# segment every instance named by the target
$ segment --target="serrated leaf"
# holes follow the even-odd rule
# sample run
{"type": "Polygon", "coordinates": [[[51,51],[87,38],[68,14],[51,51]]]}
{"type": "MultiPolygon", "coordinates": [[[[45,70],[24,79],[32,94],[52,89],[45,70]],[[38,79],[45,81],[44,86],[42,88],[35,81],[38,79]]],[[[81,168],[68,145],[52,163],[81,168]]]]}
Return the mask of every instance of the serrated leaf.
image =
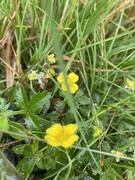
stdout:
{"type": "Polygon", "coordinates": [[[46,91],[45,92],[39,93],[35,94],[37,95],[32,96],[31,100],[30,98],[29,109],[30,107],[29,111],[34,112],[38,112],[42,109],[45,104],[47,104],[51,97],[51,93],[46,91]]]}
{"type": "Polygon", "coordinates": [[[46,154],[42,152],[43,153],[39,152],[41,153],[39,154],[37,159],[36,164],[38,168],[43,169],[52,170],[56,168],[55,165],[56,164],[54,159],[53,159],[49,156],[46,154]]]}
{"type": "Polygon", "coordinates": [[[40,122],[38,116],[34,113],[38,113],[37,112],[39,113],[42,110],[44,105],[48,104],[51,97],[51,93],[46,91],[41,93],[37,93],[37,94],[32,96],[31,99],[28,99],[26,92],[24,89],[24,88],[20,89],[19,89],[17,97],[17,104],[20,108],[24,110],[26,114],[25,122],[29,128],[30,127],[39,128],[40,124],[40,122]]]}
{"type": "Polygon", "coordinates": [[[27,138],[27,135],[26,130],[23,125],[19,124],[21,123],[15,123],[17,122],[10,121],[9,124],[9,131],[11,132],[11,136],[15,138],[16,139],[21,140],[27,138]]]}
{"type": "Polygon", "coordinates": [[[5,111],[9,108],[9,104],[7,104],[5,99],[0,97],[0,111],[5,111]]]}
{"type": "Polygon", "coordinates": [[[28,97],[24,88],[20,88],[17,92],[16,98],[16,102],[17,106],[21,108],[22,109],[23,109],[27,112],[29,109],[29,102],[28,97]]]}
{"type": "Polygon", "coordinates": [[[22,144],[14,146],[12,149],[15,153],[20,155],[24,155],[28,157],[28,156],[32,156],[37,152],[38,148],[38,146],[39,142],[37,141],[33,141],[33,143],[29,144],[22,144]]]}
{"type": "Polygon", "coordinates": [[[38,117],[39,116],[31,112],[30,111],[25,119],[25,122],[28,127],[33,128],[40,128],[40,118],[38,117]]]}
{"type": "Polygon", "coordinates": [[[17,170],[18,169],[20,173],[23,173],[25,179],[27,179],[32,171],[34,167],[36,162],[36,158],[34,157],[30,159],[23,159],[20,161],[19,162],[17,166],[17,170]]]}
{"type": "Polygon", "coordinates": [[[26,144],[19,144],[21,145],[17,145],[12,148],[13,152],[19,155],[22,155],[24,152],[24,148],[28,145],[26,144]]]}

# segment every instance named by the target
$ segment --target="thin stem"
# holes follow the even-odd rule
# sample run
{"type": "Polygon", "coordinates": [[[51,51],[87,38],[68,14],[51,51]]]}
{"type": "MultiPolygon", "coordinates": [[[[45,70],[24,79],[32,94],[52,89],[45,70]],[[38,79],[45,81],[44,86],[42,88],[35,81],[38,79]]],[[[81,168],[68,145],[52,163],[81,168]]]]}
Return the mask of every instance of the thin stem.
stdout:
{"type": "Polygon", "coordinates": [[[84,150],[98,154],[101,154],[107,156],[118,158],[122,158],[123,160],[127,160],[134,161],[135,163],[135,158],[128,157],[126,156],[122,156],[115,154],[106,152],[93,149],[81,147],[74,146],[74,148],[82,150],[84,150]]]}

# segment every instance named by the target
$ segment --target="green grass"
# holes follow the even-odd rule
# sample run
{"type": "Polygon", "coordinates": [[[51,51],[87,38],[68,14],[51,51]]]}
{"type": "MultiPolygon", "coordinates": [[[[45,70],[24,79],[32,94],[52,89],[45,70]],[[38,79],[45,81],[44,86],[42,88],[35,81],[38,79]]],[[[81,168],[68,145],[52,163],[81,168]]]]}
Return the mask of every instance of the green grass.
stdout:
{"type": "MultiPolygon", "coordinates": [[[[134,81],[135,75],[135,16],[134,11],[135,5],[132,1],[108,0],[97,1],[95,0],[86,0],[82,1],[76,0],[29,0],[15,1],[1,0],[0,5],[0,73],[1,77],[0,82],[0,129],[1,133],[0,144],[1,150],[6,156],[10,150],[13,158],[9,159],[14,165],[18,173],[25,179],[36,179],[95,180],[118,180],[122,179],[133,180],[135,177],[135,155],[134,151],[135,141],[135,91],[130,89],[125,88],[127,78],[134,81]],[[79,137],[79,141],[66,151],[64,149],[52,147],[46,144],[44,140],[45,130],[55,123],[67,124],[72,123],[77,123],[79,127],[78,133],[79,137]],[[67,74],[73,71],[79,76],[79,89],[76,94],[72,94],[62,91],[56,78],[59,72],[63,72],[66,80],[67,74]],[[39,84],[37,80],[29,82],[27,77],[31,70],[36,70],[38,73],[43,72],[46,74],[49,67],[53,67],[55,71],[55,75],[46,81],[42,79],[43,87],[39,84]],[[56,58],[56,65],[50,65],[47,61],[47,55],[54,53],[56,58]],[[95,127],[102,129],[102,133],[98,136],[92,136],[95,132],[95,127]],[[10,79],[15,81],[14,84],[10,82],[10,79]]],[[[0,170],[0,177],[6,179],[6,175],[2,175],[3,170],[8,176],[8,170],[4,166],[0,170]]]]}

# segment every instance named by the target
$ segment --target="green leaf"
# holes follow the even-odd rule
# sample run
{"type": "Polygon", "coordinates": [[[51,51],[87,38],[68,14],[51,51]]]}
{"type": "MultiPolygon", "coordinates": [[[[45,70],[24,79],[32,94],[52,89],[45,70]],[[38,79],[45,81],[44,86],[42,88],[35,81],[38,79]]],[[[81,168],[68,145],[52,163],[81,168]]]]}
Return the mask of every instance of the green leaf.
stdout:
{"type": "Polygon", "coordinates": [[[16,98],[16,102],[17,106],[26,111],[26,113],[29,109],[29,102],[27,94],[24,88],[20,88],[17,92],[16,98]]]}
{"type": "Polygon", "coordinates": [[[38,128],[39,130],[40,126],[40,118],[38,117],[39,116],[31,112],[29,112],[26,117],[25,119],[25,123],[26,123],[28,127],[33,128],[38,128]]]}
{"type": "Polygon", "coordinates": [[[79,103],[79,104],[83,105],[87,105],[91,102],[90,101],[88,97],[84,95],[84,96],[79,97],[77,100],[79,103]]]}
{"type": "Polygon", "coordinates": [[[34,112],[38,112],[42,109],[45,104],[47,104],[51,97],[51,93],[46,91],[45,92],[39,93],[35,94],[37,95],[32,96],[31,100],[30,98],[29,109],[30,107],[29,111],[34,112]]]}
{"type": "Polygon", "coordinates": [[[124,68],[128,67],[132,66],[131,67],[135,65],[135,60],[126,60],[119,65],[121,67],[119,68],[124,68]]]}
{"type": "Polygon", "coordinates": [[[20,88],[22,89],[19,89],[17,96],[17,103],[16,103],[18,106],[19,107],[25,111],[25,115],[26,115],[25,121],[28,127],[37,128],[39,128],[40,124],[40,121],[38,117],[35,113],[39,113],[43,108],[44,105],[48,104],[51,97],[51,93],[46,91],[41,93],[37,93],[37,94],[32,96],[29,100],[25,90],[23,89],[25,88],[20,88]]]}
{"type": "Polygon", "coordinates": [[[57,121],[59,117],[60,116],[58,112],[54,111],[50,113],[49,112],[46,116],[46,120],[47,119],[51,121],[57,121]]]}
{"type": "Polygon", "coordinates": [[[27,138],[27,132],[23,125],[19,124],[21,123],[12,122],[14,121],[9,121],[9,131],[11,132],[11,136],[15,138],[16,139],[21,140],[27,138]]]}
{"type": "Polygon", "coordinates": [[[24,152],[24,150],[27,145],[28,144],[19,144],[21,145],[17,145],[12,148],[13,152],[19,155],[22,155],[24,152]]]}
{"type": "Polygon", "coordinates": [[[52,170],[56,168],[55,164],[56,164],[54,159],[50,158],[52,157],[48,155],[42,152],[43,153],[40,152],[37,159],[36,164],[38,168],[43,169],[52,170]]]}
{"type": "Polygon", "coordinates": [[[23,155],[28,156],[26,157],[34,156],[34,155],[37,151],[38,150],[38,146],[39,142],[37,141],[33,141],[33,143],[29,144],[22,144],[14,146],[12,149],[16,154],[23,155]]]}
{"type": "Polygon", "coordinates": [[[20,161],[19,162],[17,166],[17,170],[18,169],[20,173],[23,173],[25,179],[27,179],[32,171],[34,167],[36,162],[36,158],[34,157],[30,159],[23,159],[20,161]]]}
{"type": "Polygon", "coordinates": [[[3,116],[0,116],[0,131],[5,131],[9,130],[9,127],[8,118],[3,116]]]}
{"type": "Polygon", "coordinates": [[[0,97],[0,111],[5,111],[9,108],[9,104],[7,104],[5,99],[0,97]]]}

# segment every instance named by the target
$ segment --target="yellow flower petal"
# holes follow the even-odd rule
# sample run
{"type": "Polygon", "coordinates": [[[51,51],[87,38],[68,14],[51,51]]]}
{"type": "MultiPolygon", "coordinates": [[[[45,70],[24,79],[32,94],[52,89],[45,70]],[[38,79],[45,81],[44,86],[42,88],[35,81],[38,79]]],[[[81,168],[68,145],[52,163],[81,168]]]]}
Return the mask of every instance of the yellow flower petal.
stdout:
{"type": "Polygon", "coordinates": [[[65,82],[64,81],[64,77],[63,73],[61,73],[57,76],[57,80],[61,83],[65,82]]]}
{"type": "Polygon", "coordinates": [[[58,77],[57,78],[57,79],[60,83],[61,84],[61,88],[63,91],[67,91],[69,88],[69,90],[73,95],[78,89],[78,85],[74,82],[77,82],[79,80],[79,76],[77,75],[73,72],[69,73],[67,81],[68,85],[68,87],[67,87],[65,82],[64,81],[64,77],[63,73],[60,73],[58,77]]]}
{"type": "MultiPolygon", "coordinates": [[[[78,85],[75,83],[70,83],[69,86],[69,90],[73,95],[78,89],[78,85]]],[[[61,83],[61,88],[63,91],[67,91],[68,89],[68,87],[64,84],[66,83],[61,83]]]]}
{"type": "Polygon", "coordinates": [[[77,82],[79,80],[79,76],[73,72],[71,72],[70,74],[69,72],[68,79],[69,81],[73,83],[77,82]]]}
{"type": "Polygon", "coordinates": [[[77,141],[78,141],[79,137],[77,135],[74,135],[70,136],[67,140],[63,142],[61,146],[65,148],[69,148],[70,147],[77,141]]]}
{"type": "Polygon", "coordinates": [[[64,129],[64,134],[66,134],[66,136],[70,136],[76,132],[78,128],[78,125],[76,124],[69,124],[63,127],[64,129]]]}
{"type": "Polygon", "coordinates": [[[71,83],[69,88],[71,93],[74,94],[78,89],[78,85],[76,83],[72,83],[72,85],[71,83]]]}
{"type": "Polygon", "coordinates": [[[51,127],[46,130],[46,134],[51,136],[58,137],[62,135],[63,128],[61,124],[57,123],[55,124],[51,127]]]}
{"type": "Polygon", "coordinates": [[[55,138],[55,137],[48,135],[47,135],[43,138],[46,140],[48,144],[53,146],[56,147],[60,146],[61,144],[62,143],[55,138]]]}

